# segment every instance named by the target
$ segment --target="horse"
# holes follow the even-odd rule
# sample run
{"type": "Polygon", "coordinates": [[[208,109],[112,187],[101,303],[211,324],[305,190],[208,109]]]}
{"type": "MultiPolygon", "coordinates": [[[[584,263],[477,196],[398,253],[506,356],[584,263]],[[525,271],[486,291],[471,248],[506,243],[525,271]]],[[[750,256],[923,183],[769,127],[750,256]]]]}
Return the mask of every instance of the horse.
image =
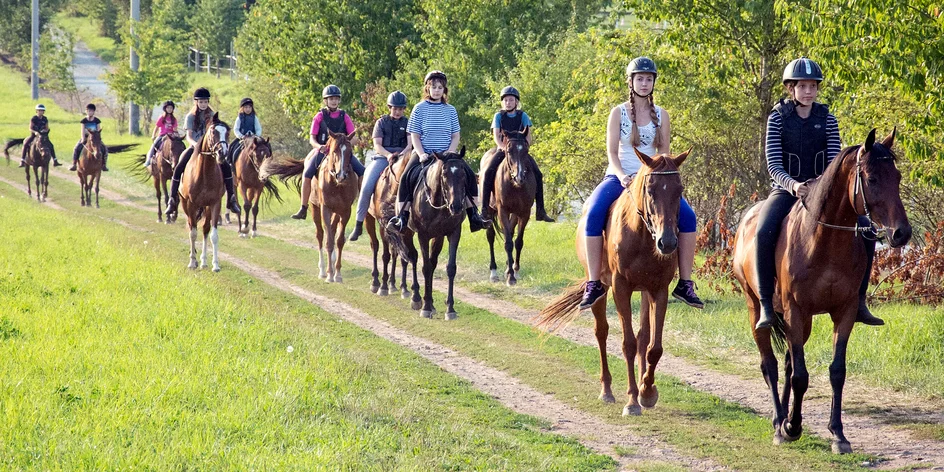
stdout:
{"type": "Polygon", "coordinates": [[[260,178],[262,166],[266,160],[272,157],[272,152],[269,140],[254,136],[247,136],[242,139],[242,149],[234,164],[234,178],[245,203],[244,208],[246,219],[244,224],[240,219],[239,223],[240,227],[239,231],[240,237],[250,237],[255,238],[257,234],[257,217],[259,210],[259,203],[264,191],[281,201],[281,197],[276,186],[268,181],[260,178]],[[252,225],[250,234],[250,209],[252,213],[252,225]]]}
{"type": "Polygon", "coordinates": [[[776,250],[777,284],[773,301],[779,315],[773,328],[754,329],[761,312],[757,289],[754,236],[756,232],[760,203],[748,210],[737,232],[733,256],[733,271],[745,294],[752,334],[761,356],[761,371],[769,388],[774,408],[772,419],[774,445],[797,440],[802,434],[802,401],[809,382],[803,347],[810,338],[814,314],[828,313],[833,323],[833,359],[828,371],[833,392],[829,426],[832,435],[831,448],[834,453],[850,453],[851,445],[844,435],[841,418],[842,392],[845,379],[847,345],[858,312],[858,290],[867,266],[864,238],[873,233],[875,222],[883,227],[891,247],[901,247],[911,239],[912,230],[900,198],[900,173],[895,164],[896,157],[891,151],[895,136],[894,131],[879,144],[872,129],[864,144],[845,148],[830,163],[822,176],[809,184],[810,192],[795,205],[783,223],[776,250]],[[782,393],[778,398],[778,365],[773,346],[785,354],[785,384],[782,393]],[[870,222],[864,227],[857,223],[862,215],[870,222]],[[793,406],[786,410],[792,392],[793,406]]]}
{"type": "MultiPolygon", "coordinates": [[[[30,148],[26,154],[26,165],[25,169],[28,191],[28,195],[32,196],[32,186],[30,176],[30,169],[33,169],[34,174],[37,186],[37,202],[45,202],[48,195],[49,162],[52,156],[52,149],[50,141],[48,137],[48,131],[44,132],[34,132],[36,137],[32,142],[30,148]]],[[[7,141],[3,151],[6,158],[9,162],[9,149],[18,145],[22,145],[25,139],[15,139],[7,141]]]]}
{"type": "Polygon", "coordinates": [[[91,193],[94,186],[95,192],[95,207],[99,209],[99,186],[102,170],[104,163],[104,147],[102,143],[100,130],[89,130],[80,155],[77,170],[77,175],[80,184],[81,206],[91,206],[91,193]]]}
{"type": "Polygon", "coordinates": [[[414,190],[414,197],[411,203],[411,215],[409,225],[419,239],[423,258],[424,293],[421,314],[424,318],[431,318],[435,312],[432,295],[433,277],[445,239],[449,239],[449,254],[446,269],[448,280],[445,320],[455,320],[458,315],[454,308],[454,280],[456,273],[456,259],[469,191],[477,183],[468,179],[466,170],[468,166],[464,159],[466,150],[464,146],[460,152],[433,153],[430,157],[435,159],[424,171],[419,183],[414,190]]]}
{"type": "Polygon", "coordinates": [[[400,258],[402,271],[400,286],[401,296],[405,299],[411,295],[407,287],[407,266],[412,265],[413,282],[412,288],[412,309],[419,309],[422,302],[420,297],[416,263],[417,251],[413,243],[414,232],[406,227],[401,235],[386,231],[387,222],[396,214],[395,207],[400,179],[409,160],[407,156],[395,156],[378,180],[365,223],[367,233],[370,239],[370,245],[373,255],[373,263],[371,291],[383,297],[396,288],[396,263],[400,258]],[[380,275],[377,265],[379,248],[382,242],[383,248],[382,262],[383,268],[382,282],[378,277],[380,275]],[[379,240],[374,226],[378,222],[380,234],[379,240]],[[399,252],[402,250],[406,252],[405,257],[400,257],[399,252]]]}
{"type": "MultiPolygon", "coordinates": [[[[635,150],[642,165],[629,188],[624,191],[611,208],[605,233],[601,279],[607,287],[611,287],[623,333],[622,350],[628,371],[629,399],[622,412],[624,416],[641,414],[643,408],[654,408],[659,396],[655,381],[655,369],[663,353],[662,336],[670,283],[676,274],[678,237],[677,220],[683,186],[679,169],[690,153],[690,149],[675,156],[662,154],[652,157],[635,150]],[[633,291],[642,291],[640,310],[640,328],[635,334],[632,325],[631,298],[633,291]],[[640,374],[638,388],[633,363],[634,356],[639,366],[640,374]]],[[[546,330],[556,330],[565,326],[579,316],[578,305],[585,287],[584,281],[567,289],[564,294],[542,310],[537,319],[537,326],[546,330]]],[[[592,305],[601,364],[601,400],[608,403],[615,402],[611,389],[611,375],[608,367],[606,345],[609,327],[606,317],[606,296],[592,305]]],[[[578,223],[576,242],[578,258],[585,263],[584,218],[578,223]]]]}
{"type": "MultiPolygon", "coordinates": [[[[521,253],[524,245],[524,232],[530,218],[531,210],[535,200],[537,181],[532,167],[528,141],[522,136],[513,136],[503,132],[505,158],[499,166],[495,175],[494,189],[492,201],[482,203],[491,207],[497,216],[486,230],[486,234],[490,250],[490,279],[493,283],[498,281],[494,244],[497,231],[503,236],[506,259],[505,279],[508,286],[515,286],[519,277],[521,253]],[[517,227],[517,237],[514,236],[517,227]]],[[[484,171],[498,150],[492,148],[483,158],[480,167],[484,171]]]]}
{"type": "MultiPolygon", "coordinates": [[[[319,169],[317,187],[314,187],[309,200],[309,209],[316,227],[316,235],[319,246],[319,277],[328,282],[343,282],[340,272],[342,251],[346,240],[345,235],[346,224],[350,218],[352,205],[358,194],[361,179],[353,172],[351,161],[354,157],[351,142],[355,133],[349,134],[329,132],[326,155],[319,169]],[[325,257],[326,251],[329,259],[326,264],[325,257]],[[327,228],[327,241],[324,237],[327,228]]],[[[303,173],[305,160],[287,159],[278,161],[268,160],[262,169],[262,178],[266,179],[273,174],[279,176],[283,181],[303,173]]]]}
{"type": "Polygon", "coordinates": [[[220,272],[218,253],[218,226],[225,187],[220,165],[226,158],[226,145],[230,128],[219,119],[218,113],[214,113],[212,119],[208,121],[203,137],[183,172],[180,185],[180,203],[186,216],[190,235],[190,260],[188,268],[197,269],[196,249],[197,227],[200,218],[203,217],[203,245],[201,253],[200,268],[206,268],[207,240],[208,235],[213,247],[213,272],[220,272]]]}
{"type": "MultiPolygon", "coordinates": [[[[173,171],[177,164],[180,156],[187,147],[182,136],[172,134],[168,134],[164,138],[148,170],[153,183],[158,204],[158,222],[163,222],[163,212],[161,208],[162,193],[163,191],[163,201],[166,206],[169,196],[167,188],[167,183],[173,176],[173,171]]],[[[167,223],[173,223],[169,217],[167,223]]]]}

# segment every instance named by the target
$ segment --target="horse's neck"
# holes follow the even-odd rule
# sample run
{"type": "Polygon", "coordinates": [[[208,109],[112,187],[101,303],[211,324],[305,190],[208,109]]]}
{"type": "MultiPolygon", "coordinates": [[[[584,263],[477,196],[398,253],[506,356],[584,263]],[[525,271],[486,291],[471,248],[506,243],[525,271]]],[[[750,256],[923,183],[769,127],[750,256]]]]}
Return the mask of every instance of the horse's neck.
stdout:
{"type": "MultiPolygon", "coordinates": [[[[850,189],[855,183],[855,161],[841,163],[843,167],[832,182],[822,182],[816,185],[829,185],[827,194],[822,208],[819,212],[802,209],[796,212],[798,229],[801,235],[813,235],[819,233],[815,240],[815,249],[819,248],[830,250],[845,245],[857,237],[857,233],[850,231],[824,227],[820,223],[851,228],[856,226],[858,216],[853,203],[850,199],[850,189]]],[[[801,238],[812,242],[814,238],[801,238]]]]}
{"type": "MultiPolygon", "coordinates": [[[[637,174],[630,187],[627,191],[632,195],[627,204],[623,218],[626,228],[641,235],[648,235],[649,231],[643,219],[646,209],[643,205],[644,188],[643,183],[648,175],[637,174]]],[[[652,237],[644,239],[648,241],[652,237]]]]}

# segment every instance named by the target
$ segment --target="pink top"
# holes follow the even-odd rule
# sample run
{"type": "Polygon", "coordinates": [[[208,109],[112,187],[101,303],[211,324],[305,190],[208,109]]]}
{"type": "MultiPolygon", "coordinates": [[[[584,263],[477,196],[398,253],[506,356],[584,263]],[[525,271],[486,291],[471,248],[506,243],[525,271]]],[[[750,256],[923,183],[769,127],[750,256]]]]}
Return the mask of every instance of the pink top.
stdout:
{"type": "Polygon", "coordinates": [[[161,115],[161,117],[156,121],[156,125],[159,130],[159,135],[162,136],[175,132],[177,128],[177,121],[175,117],[165,115],[161,115]]]}
{"type": "MultiPolygon", "coordinates": [[[[319,134],[320,127],[322,120],[322,112],[320,111],[315,114],[312,124],[310,134],[315,136],[319,134]]],[[[355,127],[351,119],[349,114],[345,113],[345,123],[347,135],[353,133],[355,129],[355,127]]],[[[337,118],[342,111],[338,110],[329,114],[330,118],[337,118]]]]}

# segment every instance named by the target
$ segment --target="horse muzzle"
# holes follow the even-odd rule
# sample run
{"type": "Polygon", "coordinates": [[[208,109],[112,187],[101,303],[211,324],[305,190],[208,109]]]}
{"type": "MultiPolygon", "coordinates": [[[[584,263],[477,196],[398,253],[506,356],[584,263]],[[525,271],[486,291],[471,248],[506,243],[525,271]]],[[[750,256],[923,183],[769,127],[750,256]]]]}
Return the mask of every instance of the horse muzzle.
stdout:
{"type": "Polygon", "coordinates": [[[678,249],[678,236],[673,232],[663,232],[663,235],[656,238],[656,246],[660,253],[664,255],[669,255],[678,249]]]}
{"type": "Polygon", "coordinates": [[[888,228],[886,231],[887,240],[889,245],[894,248],[898,248],[907,244],[910,240],[912,236],[912,228],[909,223],[905,223],[905,225],[894,228],[888,228]]]}

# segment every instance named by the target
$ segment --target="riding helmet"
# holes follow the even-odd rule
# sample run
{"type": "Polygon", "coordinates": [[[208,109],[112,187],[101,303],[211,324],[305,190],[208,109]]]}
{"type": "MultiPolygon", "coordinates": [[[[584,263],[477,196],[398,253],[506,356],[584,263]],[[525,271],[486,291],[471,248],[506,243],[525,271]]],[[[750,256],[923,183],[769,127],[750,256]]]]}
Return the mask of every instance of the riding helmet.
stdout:
{"type": "Polygon", "coordinates": [[[433,70],[426,75],[424,79],[424,84],[429,82],[434,79],[440,80],[444,85],[447,84],[447,78],[446,74],[439,70],[433,70]]]}
{"type": "Polygon", "coordinates": [[[251,98],[247,97],[243,98],[240,102],[240,108],[247,105],[253,106],[254,104],[251,98]]]}
{"type": "Polygon", "coordinates": [[[336,97],[341,98],[342,96],[340,88],[338,86],[331,84],[323,89],[322,98],[325,99],[331,97],[336,97]]]}
{"type": "Polygon", "coordinates": [[[805,57],[801,57],[790,62],[784,70],[782,80],[785,85],[788,81],[813,80],[819,82],[823,80],[823,75],[820,66],[814,61],[805,57]]]}
{"type": "Polygon", "coordinates": [[[193,95],[194,100],[199,100],[203,99],[208,100],[210,99],[211,95],[208,89],[201,87],[202,88],[198,88],[194,93],[194,97],[193,95]]]}
{"type": "Polygon", "coordinates": [[[176,108],[176,106],[174,102],[170,100],[168,100],[164,102],[161,108],[161,110],[166,112],[166,107],[170,106],[176,108]]]}
{"type": "Polygon", "coordinates": [[[651,73],[655,78],[658,75],[657,68],[653,60],[645,56],[641,56],[633,59],[626,67],[626,76],[631,77],[637,73],[651,73]]]}
{"type": "Polygon", "coordinates": [[[40,110],[45,111],[46,109],[46,107],[42,104],[37,104],[35,108],[35,110],[40,110]]]}
{"type": "Polygon", "coordinates": [[[513,96],[520,101],[520,96],[519,92],[515,87],[511,86],[505,86],[501,91],[500,95],[500,99],[504,99],[507,96],[513,96]]]}
{"type": "Polygon", "coordinates": [[[393,107],[399,107],[406,108],[408,104],[406,95],[398,90],[393,92],[388,96],[387,101],[387,105],[393,107]]]}
{"type": "Polygon", "coordinates": [[[90,103],[86,105],[86,110],[90,110],[95,111],[97,110],[96,106],[94,103],[90,103]]]}

